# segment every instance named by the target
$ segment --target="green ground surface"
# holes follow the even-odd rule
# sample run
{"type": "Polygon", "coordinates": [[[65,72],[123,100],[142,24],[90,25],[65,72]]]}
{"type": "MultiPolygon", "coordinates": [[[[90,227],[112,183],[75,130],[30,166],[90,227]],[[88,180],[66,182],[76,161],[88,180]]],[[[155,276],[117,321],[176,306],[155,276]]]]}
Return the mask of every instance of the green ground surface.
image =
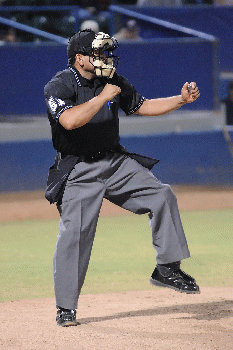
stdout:
{"type": "MultiPolygon", "coordinates": [[[[154,287],[149,285],[149,278],[155,266],[155,252],[151,244],[152,240],[147,215],[138,215],[118,217],[100,217],[98,225],[91,260],[82,293],[97,293],[138,290],[147,290],[154,287]]],[[[0,302],[11,300],[54,297],[53,287],[52,262],[58,228],[58,221],[26,221],[28,222],[6,223],[0,223],[0,302]]],[[[233,260],[232,256],[233,238],[233,210],[218,210],[213,211],[207,211],[185,212],[181,213],[182,220],[192,257],[183,261],[182,268],[187,272],[195,277],[200,286],[233,286],[233,260]]]]}

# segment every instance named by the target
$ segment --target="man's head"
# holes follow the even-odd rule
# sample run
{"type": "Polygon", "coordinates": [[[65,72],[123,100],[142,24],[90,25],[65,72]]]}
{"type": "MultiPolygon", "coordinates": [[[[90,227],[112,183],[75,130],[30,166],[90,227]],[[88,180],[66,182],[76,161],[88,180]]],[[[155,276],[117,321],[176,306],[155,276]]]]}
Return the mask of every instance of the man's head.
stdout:
{"type": "Polygon", "coordinates": [[[90,30],[84,30],[76,33],[72,36],[70,37],[67,48],[68,62],[69,64],[73,65],[75,62],[75,57],[77,53],[90,56],[92,55],[92,42],[95,38],[96,35],[94,31],[90,30]]]}
{"type": "Polygon", "coordinates": [[[98,76],[109,77],[111,78],[116,70],[119,58],[113,55],[113,50],[115,50],[118,46],[116,39],[112,38],[107,34],[100,32],[96,34],[94,31],[88,29],[86,30],[80,31],[72,36],[69,40],[68,47],[67,46],[68,62],[69,64],[74,65],[78,54],[85,56],[89,56],[89,62],[93,65],[95,74],[98,76]]]}

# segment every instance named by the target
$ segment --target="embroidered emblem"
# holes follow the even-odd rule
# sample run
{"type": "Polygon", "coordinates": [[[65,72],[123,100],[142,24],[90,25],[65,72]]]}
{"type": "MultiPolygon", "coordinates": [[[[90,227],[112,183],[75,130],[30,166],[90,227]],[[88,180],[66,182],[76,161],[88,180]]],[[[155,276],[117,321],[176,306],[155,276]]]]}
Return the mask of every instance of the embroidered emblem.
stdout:
{"type": "Polygon", "coordinates": [[[54,113],[55,113],[58,107],[64,106],[65,104],[66,103],[62,100],[58,98],[54,98],[51,96],[48,101],[49,106],[53,114],[54,113]]]}
{"type": "Polygon", "coordinates": [[[65,102],[63,100],[59,99],[57,99],[58,105],[60,106],[64,106],[65,104],[65,102]]]}

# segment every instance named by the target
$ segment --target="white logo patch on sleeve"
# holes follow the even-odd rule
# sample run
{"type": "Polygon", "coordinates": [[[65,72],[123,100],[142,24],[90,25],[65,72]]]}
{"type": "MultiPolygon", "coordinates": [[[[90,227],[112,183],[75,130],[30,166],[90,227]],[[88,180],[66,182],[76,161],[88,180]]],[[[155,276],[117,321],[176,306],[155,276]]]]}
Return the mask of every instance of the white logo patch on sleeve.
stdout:
{"type": "Polygon", "coordinates": [[[65,105],[65,102],[62,100],[58,98],[54,98],[51,96],[48,101],[48,103],[52,113],[55,113],[59,106],[60,107],[65,105]]]}
{"type": "Polygon", "coordinates": [[[65,104],[65,102],[63,100],[59,99],[57,99],[57,101],[59,105],[60,106],[64,106],[65,104]]]}

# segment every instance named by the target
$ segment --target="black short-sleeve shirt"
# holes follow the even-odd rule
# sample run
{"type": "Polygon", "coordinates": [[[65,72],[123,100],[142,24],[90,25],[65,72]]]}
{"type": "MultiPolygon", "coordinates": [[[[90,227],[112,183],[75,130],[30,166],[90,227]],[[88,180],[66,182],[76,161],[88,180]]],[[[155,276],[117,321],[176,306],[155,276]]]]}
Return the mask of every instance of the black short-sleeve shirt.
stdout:
{"type": "Polygon", "coordinates": [[[97,152],[110,150],[117,146],[120,140],[119,133],[119,126],[118,111],[120,107],[127,115],[132,114],[140,108],[145,98],[139,94],[126,78],[115,73],[110,83],[121,87],[121,93],[112,100],[105,103],[104,105],[88,123],[81,127],[73,130],[66,130],[59,122],[60,115],[66,110],[75,106],[86,102],[100,94],[107,82],[105,78],[96,77],[92,80],[88,80],[82,77],[73,65],[68,67],[70,68],[57,73],[45,86],[44,91],[48,116],[52,130],[52,137],[54,148],[63,154],[80,156],[78,155],[92,154],[97,152]]]}

